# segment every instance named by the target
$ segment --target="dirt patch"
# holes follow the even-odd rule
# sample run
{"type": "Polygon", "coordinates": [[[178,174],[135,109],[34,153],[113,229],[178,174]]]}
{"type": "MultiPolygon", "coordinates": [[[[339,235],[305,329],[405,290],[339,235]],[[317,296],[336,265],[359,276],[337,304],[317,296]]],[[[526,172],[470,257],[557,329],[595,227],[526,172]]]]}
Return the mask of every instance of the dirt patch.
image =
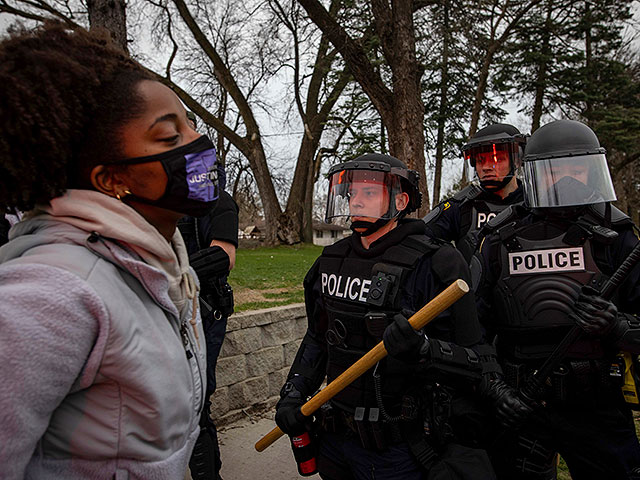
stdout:
{"type": "Polygon", "coordinates": [[[265,298],[264,294],[278,294],[287,293],[289,290],[285,288],[279,288],[259,290],[244,288],[242,289],[234,290],[234,300],[237,305],[252,302],[275,302],[283,299],[276,297],[265,298]]]}

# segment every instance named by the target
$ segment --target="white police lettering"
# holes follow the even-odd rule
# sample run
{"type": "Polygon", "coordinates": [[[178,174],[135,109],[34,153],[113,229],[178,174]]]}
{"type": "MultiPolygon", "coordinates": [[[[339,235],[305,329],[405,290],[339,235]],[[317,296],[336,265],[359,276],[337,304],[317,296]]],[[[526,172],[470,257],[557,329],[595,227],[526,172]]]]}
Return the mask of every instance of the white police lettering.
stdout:
{"type": "Polygon", "coordinates": [[[366,302],[366,295],[369,290],[370,280],[364,280],[359,278],[345,277],[335,274],[321,273],[321,289],[322,293],[339,298],[347,298],[355,301],[366,302]]]}
{"type": "Polygon", "coordinates": [[[217,178],[217,172],[214,170],[211,171],[199,174],[195,174],[188,178],[188,182],[193,184],[194,183],[200,183],[207,180],[216,180],[217,178]]]}
{"type": "Polygon", "coordinates": [[[583,247],[576,247],[574,248],[552,249],[509,253],[509,271],[511,275],[536,273],[585,271],[583,247]]]}
{"type": "Polygon", "coordinates": [[[477,217],[477,223],[476,227],[477,229],[481,229],[483,227],[485,223],[489,221],[496,216],[496,213],[490,212],[491,213],[486,213],[478,212],[477,217]]]}

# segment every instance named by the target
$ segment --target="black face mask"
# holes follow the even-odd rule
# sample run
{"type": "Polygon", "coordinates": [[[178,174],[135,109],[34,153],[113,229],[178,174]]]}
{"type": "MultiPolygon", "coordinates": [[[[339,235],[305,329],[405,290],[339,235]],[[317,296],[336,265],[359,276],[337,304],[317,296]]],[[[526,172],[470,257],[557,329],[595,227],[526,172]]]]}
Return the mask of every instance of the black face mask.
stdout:
{"type": "Polygon", "coordinates": [[[141,157],[130,158],[113,164],[136,164],[160,161],[168,178],[167,185],[164,193],[158,200],[152,200],[135,195],[129,195],[124,198],[174,211],[188,216],[199,217],[208,214],[214,207],[219,195],[219,172],[215,149],[211,141],[207,136],[203,135],[189,144],[159,154],[141,157]]]}

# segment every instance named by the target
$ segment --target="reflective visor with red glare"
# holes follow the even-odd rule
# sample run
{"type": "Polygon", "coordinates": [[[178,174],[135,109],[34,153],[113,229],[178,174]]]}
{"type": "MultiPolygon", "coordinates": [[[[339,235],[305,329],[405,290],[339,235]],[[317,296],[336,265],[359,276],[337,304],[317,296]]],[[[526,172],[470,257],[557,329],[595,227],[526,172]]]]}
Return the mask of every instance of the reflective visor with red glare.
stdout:
{"type": "Polygon", "coordinates": [[[330,178],[329,193],[336,195],[347,195],[352,184],[357,184],[376,185],[380,186],[387,185],[388,181],[388,176],[385,172],[366,170],[343,170],[333,174],[330,178]]]}
{"type": "Polygon", "coordinates": [[[496,144],[480,145],[469,149],[464,152],[465,160],[469,160],[471,167],[481,166],[485,166],[485,164],[494,165],[504,161],[509,162],[511,153],[513,152],[515,145],[511,143],[502,143],[496,144]]]}

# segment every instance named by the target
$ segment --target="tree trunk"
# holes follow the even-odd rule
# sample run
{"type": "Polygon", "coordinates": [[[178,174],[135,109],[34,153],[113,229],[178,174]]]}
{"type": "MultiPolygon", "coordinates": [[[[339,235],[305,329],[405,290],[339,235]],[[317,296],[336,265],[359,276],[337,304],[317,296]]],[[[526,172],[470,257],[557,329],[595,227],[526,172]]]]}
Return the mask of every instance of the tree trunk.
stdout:
{"type": "Polygon", "coordinates": [[[320,160],[317,154],[313,162],[309,166],[309,172],[307,178],[307,189],[305,193],[303,221],[301,233],[303,242],[308,243],[313,243],[313,213],[315,185],[313,171],[314,173],[315,162],[320,160]]]}
{"type": "Polygon", "coordinates": [[[404,162],[411,168],[415,169],[420,175],[420,190],[423,195],[423,203],[417,215],[424,216],[430,209],[429,197],[426,180],[424,127],[423,123],[424,111],[420,88],[420,75],[416,58],[415,37],[412,2],[396,0],[392,2],[392,34],[393,50],[392,61],[393,102],[392,112],[388,112],[383,118],[387,118],[386,126],[389,133],[390,153],[404,162]]]}
{"type": "Polygon", "coordinates": [[[87,0],[87,4],[88,16],[91,29],[100,27],[109,31],[114,42],[124,51],[128,53],[126,27],[126,21],[125,0],[87,0]]]}
{"type": "Polygon", "coordinates": [[[535,85],[535,96],[532,117],[532,122],[531,133],[535,132],[540,126],[540,122],[543,111],[543,105],[547,76],[547,70],[550,57],[550,42],[553,4],[553,0],[549,0],[547,4],[547,12],[543,34],[541,50],[540,52],[542,56],[540,63],[538,65],[538,70],[535,85]]]}
{"type": "MultiPolygon", "coordinates": [[[[487,47],[480,71],[472,111],[469,132],[469,137],[473,136],[477,131],[481,111],[487,88],[491,65],[495,54],[503,45],[513,32],[516,26],[523,16],[534,6],[543,0],[532,0],[519,10],[511,17],[505,17],[510,19],[499,38],[495,37],[497,24],[493,26],[490,38],[487,39],[487,47]]],[[[461,180],[462,187],[468,183],[468,167],[466,162],[463,163],[463,174],[461,180]]]]}
{"type": "Polygon", "coordinates": [[[586,73],[585,84],[585,90],[586,96],[584,117],[589,121],[591,118],[593,107],[591,99],[591,91],[593,87],[595,79],[595,76],[593,72],[592,51],[592,35],[591,31],[592,25],[592,20],[590,8],[590,1],[585,1],[585,69],[586,73]]]}
{"type": "MultiPolygon", "coordinates": [[[[289,219],[282,212],[268,167],[258,124],[251,108],[245,96],[238,86],[232,74],[214,47],[209,41],[191,14],[184,0],[172,0],[177,8],[180,15],[199,45],[214,65],[214,74],[219,82],[233,100],[236,105],[245,125],[246,135],[243,139],[226,127],[221,130],[214,126],[231,141],[243,154],[248,160],[260,194],[265,220],[265,243],[270,244],[276,244],[279,238],[291,238],[289,219]]],[[[200,112],[195,113],[202,117],[200,112]]]]}
{"type": "MultiPolygon", "coordinates": [[[[328,54],[329,40],[323,35],[317,53],[313,71],[308,88],[305,109],[300,114],[304,123],[304,132],[300,147],[294,176],[285,211],[292,221],[292,226],[298,229],[296,241],[313,242],[312,223],[312,213],[315,178],[314,171],[314,161],[327,120],[332,109],[350,80],[350,75],[343,70],[339,75],[338,79],[322,104],[320,102],[320,95],[331,66],[336,56],[335,52],[328,54]]],[[[332,2],[332,7],[337,9],[337,2],[332,2]]]]}
{"type": "Polygon", "coordinates": [[[307,209],[311,208],[312,198],[309,198],[309,189],[313,190],[313,181],[311,173],[313,169],[313,161],[318,145],[319,136],[316,137],[306,124],[298,155],[294,177],[294,182],[292,183],[286,208],[286,212],[291,221],[291,227],[297,229],[297,236],[296,243],[302,241],[309,241],[305,237],[304,231],[306,214],[307,209]]]}
{"type": "Polygon", "coordinates": [[[443,45],[442,49],[440,90],[439,109],[437,124],[437,133],[434,180],[433,195],[433,207],[439,202],[441,185],[442,165],[444,154],[444,143],[446,120],[446,113],[448,105],[448,85],[449,40],[449,3],[448,0],[443,3],[442,35],[443,45]]]}
{"type": "Polygon", "coordinates": [[[425,176],[424,131],[423,123],[424,107],[422,103],[420,88],[420,75],[417,65],[415,50],[415,33],[413,29],[413,3],[405,0],[393,0],[390,8],[386,0],[372,0],[372,7],[374,14],[377,33],[380,39],[385,58],[392,71],[393,90],[389,89],[375,69],[361,43],[354,41],[321,4],[318,0],[298,0],[314,23],[318,26],[340,52],[349,69],[379,113],[389,135],[390,154],[395,156],[420,173],[420,189],[423,194],[423,206],[419,213],[423,214],[429,211],[428,193],[425,176]]]}
{"type": "MultiPolygon", "coordinates": [[[[265,243],[272,245],[278,244],[278,239],[287,239],[292,238],[292,233],[288,230],[292,227],[287,215],[282,215],[282,210],[278,200],[268,167],[265,154],[262,143],[257,138],[255,133],[250,137],[251,143],[250,153],[246,156],[249,162],[260,193],[265,221],[265,243]]],[[[289,241],[284,243],[295,243],[289,241]]]]}

